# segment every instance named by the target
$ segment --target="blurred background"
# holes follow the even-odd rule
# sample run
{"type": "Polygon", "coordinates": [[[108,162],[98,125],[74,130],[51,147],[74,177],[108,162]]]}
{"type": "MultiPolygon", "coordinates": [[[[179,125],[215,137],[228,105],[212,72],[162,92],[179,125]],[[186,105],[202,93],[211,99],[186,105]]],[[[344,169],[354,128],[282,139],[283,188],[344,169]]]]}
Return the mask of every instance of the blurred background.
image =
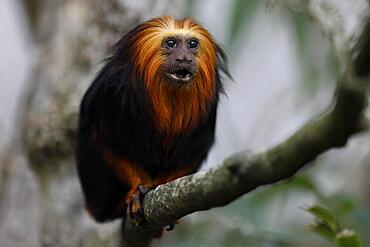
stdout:
{"type": "MultiPolygon", "coordinates": [[[[73,150],[78,107],[82,94],[101,65],[101,61],[108,48],[126,32],[142,21],[161,15],[172,15],[178,17],[191,16],[205,26],[223,46],[227,52],[234,81],[225,80],[227,96],[222,96],[217,127],[217,141],[203,169],[219,164],[230,154],[243,150],[261,151],[285,139],[308,120],[329,106],[339,73],[337,58],[328,39],[311,19],[299,13],[312,1],[281,1],[293,5],[293,10],[280,5],[274,0],[263,1],[257,0],[134,0],[1,0],[0,8],[0,132],[0,247],[74,246],[118,246],[120,225],[118,221],[102,225],[96,224],[83,209],[82,196],[74,167],[73,150]]],[[[154,242],[157,247],[213,246],[218,247],[261,246],[265,247],[298,246],[308,247],[335,246],[309,229],[315,219],[304,209],[316,203],[331,210],[342,225],[355,230],[361,235],[365,245],[370,242],[370,142],[369,133],[352,137],[346,147],[329,151],[320,157],[289,181],[258,189],[225,207],[197,213],[184,218],[174,231],[165,233],[163,238],[154,242]]],[[[343,23],[345,34],[350,38],[359,31],[367,6],[365,0],[322,0],[343,23]]]]}

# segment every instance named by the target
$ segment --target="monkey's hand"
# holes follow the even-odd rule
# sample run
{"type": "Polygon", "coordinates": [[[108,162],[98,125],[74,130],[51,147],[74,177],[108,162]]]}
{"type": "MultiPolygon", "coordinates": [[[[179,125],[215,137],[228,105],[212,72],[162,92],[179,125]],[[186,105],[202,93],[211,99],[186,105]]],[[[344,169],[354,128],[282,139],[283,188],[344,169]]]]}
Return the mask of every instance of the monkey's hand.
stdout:
{"type": "Polygon", "coordinates": [[[138,226],[144,219],[142,204],[142,201],[145,195],[149,190],[152,186],[143,185],[139,185],[139,186],[130,190],[126,196],[127,213],[129,216],[133,225],[138,226]]]}

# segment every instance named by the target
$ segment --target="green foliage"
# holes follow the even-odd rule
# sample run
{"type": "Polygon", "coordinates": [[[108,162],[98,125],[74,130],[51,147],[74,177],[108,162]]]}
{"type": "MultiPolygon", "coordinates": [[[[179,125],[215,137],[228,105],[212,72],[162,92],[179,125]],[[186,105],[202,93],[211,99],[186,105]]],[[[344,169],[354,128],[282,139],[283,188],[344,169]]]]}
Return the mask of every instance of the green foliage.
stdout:
{"type": "Polygon", "coordinates": [[[318,205],[314,205],[307,209],[307,211],[316,217],[316,221],[311,227],[312,231],[321,236],[329,240],[330,241],[335,242],[338,247],[362,247],[362,241],[359,235],[355,231],[348,229],[343,229],[339,223],[339,221],[335,215],[328,209],[318,205]]]}
{"type": "Polygon", "coordinates": [[[337,234],[335,240],[338,247],[359,247],[363,246],[359,235],[353,231],[346,229],[337,234]]]}
{"type": "Polygon", "coordinates": [[[318,228],[322,228],[322,227],[334,233],[336,232],[338,228],[338,224],[336,218],[332,212],[331,212],[327,209],[318,205],[315,205],[307,209],[308,212],[315,216],[319,220],[318,224],[314,224],[320,227],[318,228]]]}

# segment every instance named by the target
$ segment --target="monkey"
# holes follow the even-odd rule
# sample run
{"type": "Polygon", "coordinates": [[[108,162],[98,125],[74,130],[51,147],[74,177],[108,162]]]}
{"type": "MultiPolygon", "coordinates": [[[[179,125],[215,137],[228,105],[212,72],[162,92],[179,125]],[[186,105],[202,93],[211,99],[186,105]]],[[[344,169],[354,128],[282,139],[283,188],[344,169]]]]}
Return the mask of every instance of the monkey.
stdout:
{"type": "Polygon", "coordinates": [[[224,92],[222,80],[224,76],[231,77],[227,65],[227,58],[224,51],[207,30],[190,18],[178,19],[168,16],[155,18],[138,25],[121,38],[113,47],[96,77],[85,93],[80,106],[77,134],[76,157],[77,170],[87,210],[97,222],[104,222],[129,216],[133,224],[138,225],[144,220],[141,202],[147,191],[159,185],[196,172],[201,166],[214,142],[217,108],[220,95],[224,92]]]}

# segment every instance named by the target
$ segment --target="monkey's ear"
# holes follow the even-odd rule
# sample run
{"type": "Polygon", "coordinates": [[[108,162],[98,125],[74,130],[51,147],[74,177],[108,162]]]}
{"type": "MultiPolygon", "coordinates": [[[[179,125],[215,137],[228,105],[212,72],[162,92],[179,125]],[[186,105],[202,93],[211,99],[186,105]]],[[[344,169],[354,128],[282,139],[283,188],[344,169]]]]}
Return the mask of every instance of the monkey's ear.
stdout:
{"type": "Polygon", "coordinates": [[[232,76],[229,71],[228,64],[228,59],[226,54],[223,48],[218,44],[216,44],[216,53],[217,59],[216,61],[218,70],[227,77],[232,80],[233,80],[232,76]]]}

